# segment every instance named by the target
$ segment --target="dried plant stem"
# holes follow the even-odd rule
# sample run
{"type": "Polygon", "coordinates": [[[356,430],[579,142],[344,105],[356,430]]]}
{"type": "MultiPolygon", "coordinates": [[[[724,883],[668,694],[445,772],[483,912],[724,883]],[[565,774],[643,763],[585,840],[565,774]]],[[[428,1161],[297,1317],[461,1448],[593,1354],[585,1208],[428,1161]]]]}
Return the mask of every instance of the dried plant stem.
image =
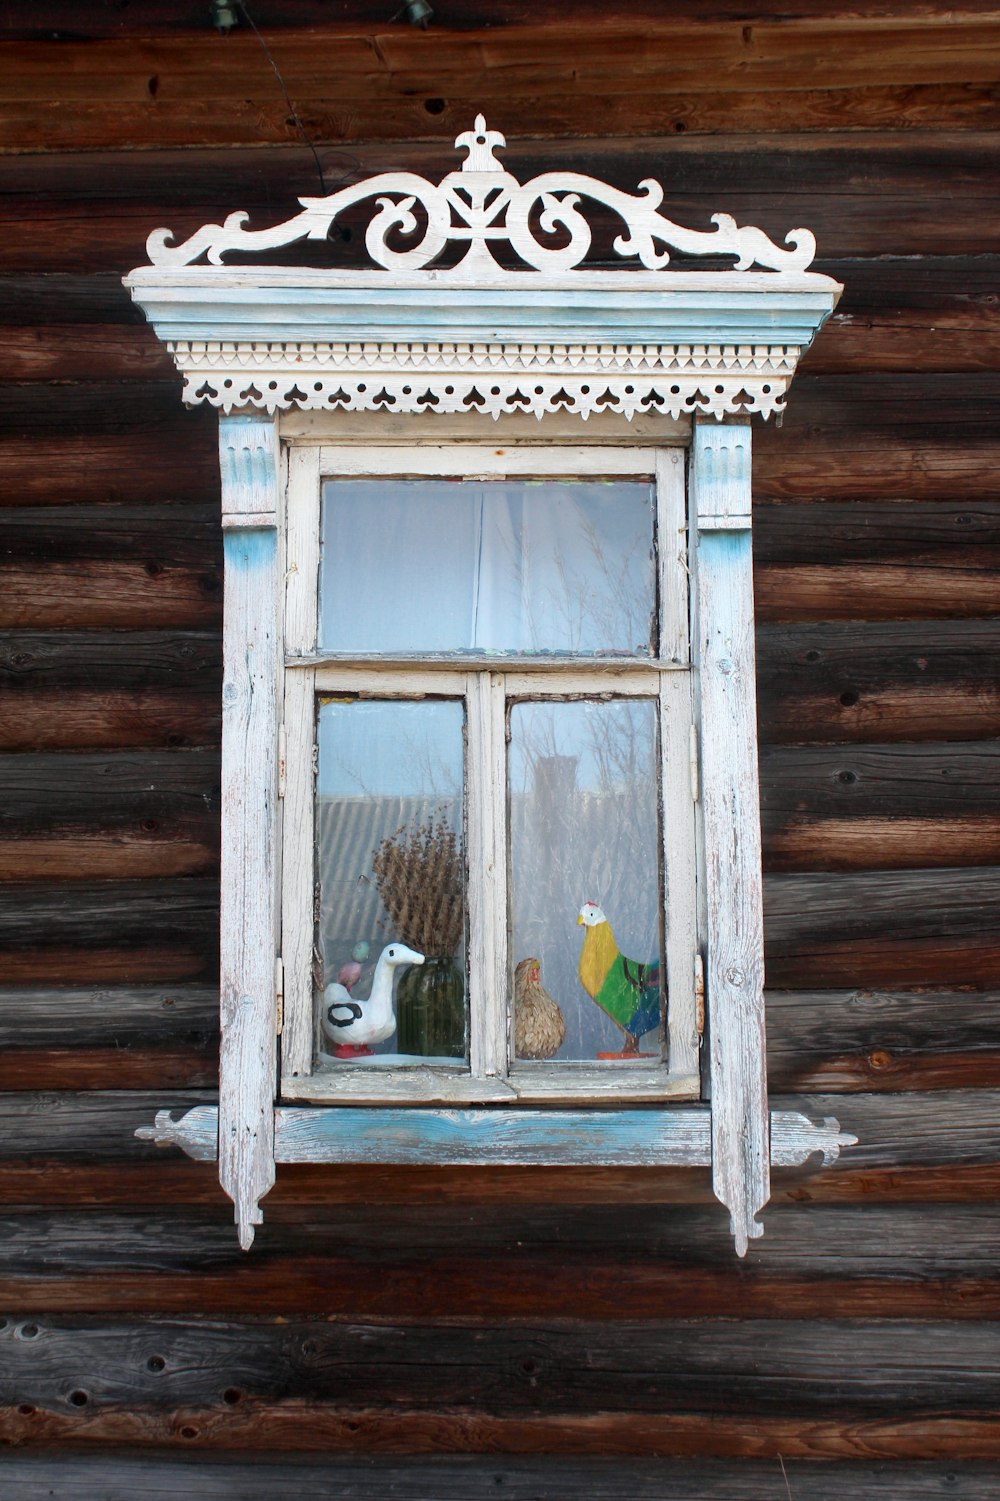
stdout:
{"type": "Polygon", "coordinates": [[[453,957],[461,944],[464,930],[463,863],[456,833],[439,812],[425,823],[409,828],[403,826],[380,842],[372,861],[378,892],[401,940],[429,957],[453,957]]]}

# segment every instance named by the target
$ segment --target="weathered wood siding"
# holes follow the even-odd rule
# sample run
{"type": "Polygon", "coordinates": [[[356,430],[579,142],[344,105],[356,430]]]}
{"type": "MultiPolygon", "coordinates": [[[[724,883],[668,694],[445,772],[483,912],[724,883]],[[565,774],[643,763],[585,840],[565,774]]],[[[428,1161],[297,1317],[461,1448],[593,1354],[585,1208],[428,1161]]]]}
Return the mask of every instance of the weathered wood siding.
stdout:
{"type": "Polygon", "coordinates": [[[266,0],[252,6],[331,182],[388,165],[451,166],[450,142],[480,105],[518,144],[519,171],[564,162],[632,186],[646,174],[663,179],[672,215],[698,226],[720,208],[776,234],[807,224],[847,293],[796,382],[784,427],[755,432],[755,517],[771,1103],[836,1116],[861,1139],[831,1170],[775,1171],[765,1235],[738,1264],[705,1172],[283,1168],[252,1253],[241,1254],[214,1171],[134,1139],[158,1107],[211,1102],[217,1062],[221,553],[216,415],[182,410],[168,359],[119,286],[153,227],[186,231],[235,208],[271,223],[319,183],[265,56],[249,32],[216,37],[199,3],[88,7],[45,0],[12,9],[0,47],[0,420],[0,748],[0,1289],[0,1460],[3,1498],[340,1496],[445,1501],[492,1496],[736,1501],[1000,1497],[1000,791],[1000,523],[998,165],[1000,25],[984,6],[797,4],[795,20],[746,15],[745,5],[439,2],[427,34],[387,19],[393,6],[266,0]]]}

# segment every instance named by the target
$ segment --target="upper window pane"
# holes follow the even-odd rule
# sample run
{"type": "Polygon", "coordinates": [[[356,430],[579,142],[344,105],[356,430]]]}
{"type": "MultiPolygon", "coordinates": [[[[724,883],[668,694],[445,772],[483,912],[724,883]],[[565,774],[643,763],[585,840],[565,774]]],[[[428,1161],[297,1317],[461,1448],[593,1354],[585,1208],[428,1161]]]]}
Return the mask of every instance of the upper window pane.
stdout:
{"type": "Polygon", "coordinates": [[[320,592],[320,645],[342,653],[496,652],[648,655],[655,647],[654,490],[650,482],[611,480],[494,480],[351,479],[324,482],[320,592]]]}

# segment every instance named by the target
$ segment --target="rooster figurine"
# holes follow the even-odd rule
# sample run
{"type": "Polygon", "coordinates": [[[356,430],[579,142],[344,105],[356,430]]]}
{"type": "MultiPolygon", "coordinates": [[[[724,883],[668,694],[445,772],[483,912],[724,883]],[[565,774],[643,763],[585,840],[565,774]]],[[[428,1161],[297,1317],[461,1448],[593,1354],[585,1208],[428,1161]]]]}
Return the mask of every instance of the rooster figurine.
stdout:
{"type": "Polygon", "coordinates": [[[393,982],[395,969],[401,965],[418,965],[424,963],[424,956],[400,943],[392,943],[383,950],[376,966],[370,994],[367,1000],[354,999],[344,984],[337,982],[328,985],[324,992],[321,1014],[321,1028],[332,1045],[333,1057],[347,1059],[372,1055],[371,1044],[383,1042],[394,1034],[397,1025],[393,1007],[393,982]]]}
{"type": "Polygon", "coordinates": [[[605,914],[596,904],[587,901],[580,910],[577,924],[585,926],[584,942],[578,965],[578,975],[585,991],[625,1034],[625,1045],[619,1053],[598,1052],[597,1058],[619,1060],[659,1056],[639,1053],[639,1039],[660,1025],[659,964],[630,960],[620,952],[605,914]]]}
{"type": "Polygon", "coordinates": [[[538,958],[528,957],[517,964],[514,976],[514,1015],[515,1055],[518,1059],[545,1060],[552,1057],[562,1044],[565,1036],[565,1022],[560,1008],[540,982],[540,964],[538,958]]]}

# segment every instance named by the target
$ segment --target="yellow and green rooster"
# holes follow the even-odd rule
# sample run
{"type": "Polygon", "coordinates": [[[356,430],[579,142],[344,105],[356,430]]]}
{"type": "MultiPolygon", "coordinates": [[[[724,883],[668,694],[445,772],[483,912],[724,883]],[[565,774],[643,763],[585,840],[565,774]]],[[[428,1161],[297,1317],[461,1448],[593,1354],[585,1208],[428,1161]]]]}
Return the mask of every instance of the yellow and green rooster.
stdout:
{"type": "Polygon", "coordinates": [[[584,990],[626,1035],[625,1045],[620,1053],[598,1053],[598,1059],[623,1059],[657,1055],[639,1053],[639,1039],[660,1026],[660,979],[658,962],[644,963],[626,958],[619,950],[605,913],[593,902],[585,902],[576,921],[586,929],[578,966],[578,975],[584,990]]]}

